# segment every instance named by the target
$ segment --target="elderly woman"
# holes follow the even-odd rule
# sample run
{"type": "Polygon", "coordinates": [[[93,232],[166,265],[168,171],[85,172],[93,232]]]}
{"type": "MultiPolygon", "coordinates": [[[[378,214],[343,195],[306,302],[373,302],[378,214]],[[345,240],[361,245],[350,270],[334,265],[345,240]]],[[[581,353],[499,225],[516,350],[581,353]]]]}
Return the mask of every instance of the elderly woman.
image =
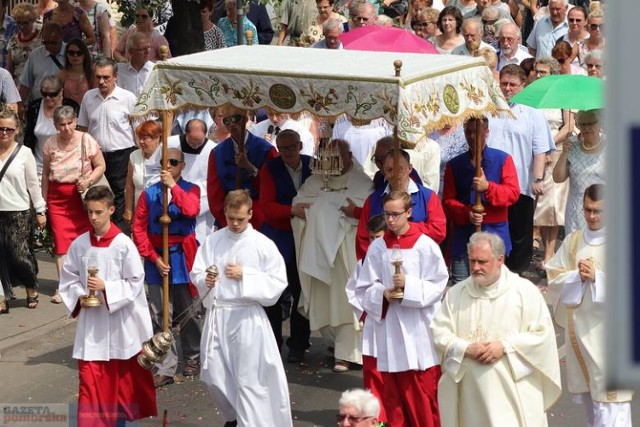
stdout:
{"type": "Polygon", "coordinates": [[[57,75],[63,83],[64,92],[67,97],[73,99],[76,103],[81,104],[85,93],[90,89],[96,87],[92,57],[85,43],[79,39],[72,39],[67,44],[65,49],[65,62],[64,67],[57,75]]]}
{"type": "Polygon", "coordinates": [[[133,215],[137,202],[149,179],[154,177],[145,176],[145,170],[150,170],[153,168],[146,168],[146,163],[152,158],[159,158],[162,156],[153,156],[160,144],[160,140],[162,133],[162,127],[158,122],[150,120],[144,122],[137,127],[135,132],[138,142],[139,149],[131,153],[128,168],[125,189],[125,208],[123,216],[124,220],[129,223],[132,221],[133,215]]]}
{"type": "Polygon", "coordinates": [[[603,51],[599,49],[596,49],[591,51],[586,55],[585,60],[585,66],[588,75],[593,77],[604,78],[603,59],[603,51]]]}
{"type": "Polygon", "coordinates": [[[63,37],[63,41],[67,42],[73,39],[85,39],[86,43],[91,45],[95,43],[95,37],[93,28],[85,12],[81,7],[72,5],[69,0],[57,0],[58,6],[54,9],[45,13],[43,17],[43,23],[50,21],[59,23],[62,27],[63,37]]]}
{"type": "Polygon", "coordinates": [[[42,45],[42,41],[40,37],[40,32],[35,23],[38,17],[35,7],[29,3],[19,3],[13,8],[11,13],[18,27],[18,32],[10,39],[7,49],[7,69],[12,75],[17,86],[19,87],[19,80],[27,60],[32,50],[42,45]]]}
{"type": "MultiPolygon", "coordinates": [[[[237,31],[236,33],[238,15],[237,14],[237,0],[225,0],[225,9],[227,16],[219,19],[218,26],[224,34],[227,47],[236,46],[237,44],[237,31]]],[[[245,36],[247,30],[251,30],[253,34],[253,38],[252,45],[258,45],[259,41],[258,42],[257,30],[254,24],[243,14],[242,28],[243,26],[242,39],[242,44],[247,44],[246,35],[245,36]]]]}
{"type": "Polygon", "coordinates": [[[34,100],[30,102],[27,108],[24,141],[25,146],[32,149],[36,162],[39,181],[41,179],[43,163],[43,148],[46,140],[57,133],[53,120],[53,113],[56,108],[62,105],[68,105],[74,108],[75,112],[79,110],[79,104],[68,98],[64,97],[64,93],[60,79],[54,76],[47,76],[42,81],[40,87],[40,93],[42,97],[34,100]]]}
{"type": "Polygon", "coordinates": [[[64,258],[70,245],[74,239],[91,228],[89,220],[84,208],[82,194],[102,177],[105,169],[105,162],[99,145],[91,135],[76,130],[76,112],[71,106],[60,106],[53,111],[53,122],[58,133],[47,140],[43,149],[44,159],[42,177],[42,194],[47,201],[48,207],[48,214],[54,242],[54,249],[56,256],[56,266],[59,274],[64,262],[64,258]]]}
{"type": "MultiPolygon", "coordinates": [[[[164,49],[169,50],[169,44],[167,40],[158,30],[154,28],[151,12],[148,6],[143,4],[138,4],[135,13],[135,25],[131,27],[124,32],[119,40],[116,48],[113,53],[113,58],[119,62],[126,62],[130,59],[130,55],[127,49],[127,42],[129,37],[136,32],[140,32],[146,35],[151,48],[148,55],[148,60],[154,62],[160,60],[162,55],[158,50],[164,49]]],[[[172,57],[169,51],[168,58],[172,57]]]]}
{"type": "Polygon", "coordinates": [[[438,18],[437,25],[441,33],[441,34],[431,38],[429,41],[435,46],[439,53],[444,54],[450,54],[454,48],[464,43],[464,39],[461,33],[461,29],[463,20],[462,15],[459,9],[453,6],[448,6],[443,8],[438,18]]]}
{"type": "MultiPolygon", "coordinates": [[[[545,117],[554,138],[556,150],[546,157],[544,176],[544,194],[538,197],[534,214],[534,248],[538,249],[541,241],[544,246],[544,258],[539,268],[543,269],[546,262],[554,256],[559,227],[565,225],[565,218],[566,202],[569,190],[568,183],[555,183],[553,179],[553,171],[561,155],[564,143],[573,132],[575,120],[570,110],[550,109],[541,110],[545,117]]],[[[542,78],[546,76],[560,74],[560,64],[552,58],[540,58],[535,63],[534,67],[536,78],[542,78]]]]}
{"type": "Polygon", "coordinates": [[[333,11],[333,8],[335,0],[316,0],[316,6],[319,14],[313,19],[309,27],[301,34],[301,45],[309,46],[323,39],[324,39],[323,28],[323,24],[329,19],[336,19],[343,23],[347,22],[345,17],[333,11]]]}
{"type": "Polygon", "coordinates": [[[569,194],[565,214],[565,230],[567,235],[572,232],[586,227],[586,223],[581,213],[584,190],[591,185],[597,183],[605,184],[605,156],[604,143],[605,139],[601,132],[601,127],[598,109],[590,111],[579,111],[576,115],[576,125],[580,132],[579,138],[573,137],[564,142],[563,151],[553,171],[553,178],[556,183],[565,182],[569,177],[569,194]]]}
{"type": "Polygon", "coordinates": [[[0,253],[2,257],[0,264],[0,280],[7,298],[12,297],[12,287],[20,283],[26,287],[27,305],[31,310],[38,306],[37,266],[32,246],[31,232],[32,228],[31,204],[35,208],[37,225],[43,229],[46,223],[45,209],[46,204],[40,192],[37,176],[35,160],[31,150],[18,144],[16,137],[19,130],[19,122],[16,113],[9,109],[2,109],[0,113],[0,170],[7,166],[4,174],[0,174],[0,245],[0,253]]]}
{"type": "Polygon", "coordinates": [[[360,389],[352,389],[342,393],[339,402],[339,412],[336,418],[338,426],[343,427],[351,426],[354,427],[374,427],[378,425],[378,418],[381,410],[380,403],[376,397],[371,392],[360,389]]]}
{"type": "Polygon", "coordinates": [[[437,23],[439,15],[438,10],[430,7],[418,10],[411,19],[411,28],[417,36],[427,40],[438,35],[439,31],[437,23]]]}

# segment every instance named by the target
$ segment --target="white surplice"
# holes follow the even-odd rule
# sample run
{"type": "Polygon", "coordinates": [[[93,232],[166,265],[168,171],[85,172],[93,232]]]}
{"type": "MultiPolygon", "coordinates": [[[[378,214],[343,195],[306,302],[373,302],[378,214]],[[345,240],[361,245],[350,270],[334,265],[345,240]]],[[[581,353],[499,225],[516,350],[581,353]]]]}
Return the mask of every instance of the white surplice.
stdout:
{"type": "Polygon", "coordinates": [[[346,216],[340,211],[340,207],[345,205],[347,197],[360,207],[373,190],[372,182],[359,166],[354,163],[351,169],[343,175],[330,177],[329,182],[330,191],[322,191],[322,178],[318,175],[314,175],[307,179],[298,192],[292,203],[308,203],[312,205],[306,210],[306,220],[293,216],[292,222],[302,294],[299,308],[304,316],[309,318],[311,330],[321,330],[326,327],[343,328],[337,337],[342,343],[336,342],[336,358],[360,363],[361,356],[358,346],[359,339],[354,332],[360,327],[348,301],[345,289],[346,284],[356,263],[355,242],[358,220],[346,216]],[[346,333],[352,336],[342,338],[346,333]]]}
{"type": "Polygon", "coordinates": [[[152,325],[144,288],[144,269],[138,252],[133,242],[123,233],[119,233],[108,247],[92,247],[88,232],[81,235],[72,242],[66,257],[60,276],[60,294],[69,314],[76,315],[78,320],[73,352],[73,358],[88,361],[105,361],[113,359],[128,360],[141,350],[143,342],[152,337],[152,325]],[[79,308],[79,298],[90,293],[86,286],[90,259],[98,266],[97,276],[105,281],[105,291],[96,293],[103,301],[102,306],[84,309],[79,308]]]}
{"type": "Polygon", "coordinates": [[[430,323],[440,302],[448,280],[448,272],[439,247],[434,241],[422,234],[411,249],[402,249],[402,270],[405,274],[404,299],[390,302],[385,314],[383,310],[384,290],[393,287],[394,268],[391,262],[392,249],[388,248],[384,239],[376,239],[369,248],[356,285],[356,297],[368,315],[365,324],[371,324],[375,331],[375,349],[373,354],[363,353],[367,355],[377,357],[377,369],[383,372],[400,372],[412,370],[426,370],[440,363],[434,347],[430,329],[430,323]]]}
{"type": "Polygon", "coordinates": [[[555,320],[565,329],[567,382],[570,393],[590,393],[593,402],[626,402],[631,400],[633,392],[607,389],[605,370],[605,311],[605,291],[607,284],[605,278],[605,268],[606,250],[604,229],[593,231],[586,229],[576,231],[567,236],[557,253],[546,265],[550,292],[562,295],[555,311],[555,320]],[[596,265],[595,281],[582,282],[578,270],[578,261],[591,259],[596,265]]]}
{"type": "Polygon", "coordinates": [[[451,288],[446,295],[432,322],[432,333],[437,350],[441,354],[443,374],[438,385],[438,397],[442,427],[490,426],[494,427],[547,426],[546,412],[561,395],[560,371],[555,334],[550,313],[540,292],[536,286],[502,266],[501,276],[497,282],[487,287],[477,285],[471,277],[451,288]],[[496,362],[488,365],[482,364],[464,356],[467,346],[474,342],[485,342],[500,340],[505,347],[505,354],[496,362]]]}
{"type": "Polygon", "coordinates": [[[190,277],[203,297],[209,290],[205,283],[207,267],[214,265],[219,269],[218,282],[203,302],[207,310],[201,343],[202,381],[206,383],[225,421],[237,420],[239,426],[292,426],[292,422],[287,381],[276,341],[263,307],[274,305],[287,285],[285,264],[275,244],[269,238],[254,230],[250,224],[244,232],[235,234],[226,227],[208,236],[198,250],[190,277]],[[241,265],[243,270],[242,280],[229,279],[223,273],[226,265],[231,262],[241,265]]]}

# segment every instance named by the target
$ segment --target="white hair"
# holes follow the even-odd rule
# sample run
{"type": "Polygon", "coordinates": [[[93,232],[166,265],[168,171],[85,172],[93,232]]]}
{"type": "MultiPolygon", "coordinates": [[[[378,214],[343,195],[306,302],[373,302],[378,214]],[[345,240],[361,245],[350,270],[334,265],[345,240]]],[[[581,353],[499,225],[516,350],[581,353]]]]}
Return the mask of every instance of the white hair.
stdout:
{"type": "Polygon", "coordinates": [[[352,389],[344,392],[342,394],[339,401],[339,406],[344,407],[351,407],[356,410],[356,411],[360,417],[378,417],[380,412],[380,404],[378,400],[370,391],[361,389],[352,389]]]}
{"type": "Polygon", "coordinates": [[[500,257],[505,255],[505,246],[504,242],[501,237],[495,234],[488,232],[476,232],[472,234],[467,245],[468,252],[472,247],[477,245],[483,242],[485,242],[490,246],[492,254],[496,259],[500,257]]]}

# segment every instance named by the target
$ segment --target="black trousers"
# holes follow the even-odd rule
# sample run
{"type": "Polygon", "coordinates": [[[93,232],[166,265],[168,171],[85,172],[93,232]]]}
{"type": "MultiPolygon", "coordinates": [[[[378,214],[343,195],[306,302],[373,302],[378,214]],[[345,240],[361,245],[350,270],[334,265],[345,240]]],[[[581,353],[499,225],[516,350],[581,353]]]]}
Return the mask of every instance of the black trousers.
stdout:
{"type": "Polygon", "coordinates": [[[105,175],[114,194],[115,198],[115,211],[111,219],[119,228],[125,230],[124,225],[123,216],[125,203],[124,194],[130,154],[138,148],[133,146],[130,148],[104,153],[106,168],[105,175]]]}
{"type": "MultiPolygon", "coordinates": [[[[286,343],[289,349],[303,351],[309,348],[310,329],[309,320],[300,314],[297,309],[301,294],[301,288],[295,256],[286,266],[288,285],[287,289],[291,292],[293,299],[291,308],[290,323],[290,335],[286,343]]],[[[264,307],[273,331],[279,348],[281,348],[283,343],[282,330],[282,295],[277,303],[269,307],[264,307]]]]}
{"type": "Polygon", "coordinates": [[[521,273],[529,267],[533,253],[533,219],[535,207],[534,199],[521,193],[518,201],[513,205],[509,207],[508,214],[510,236],[512,244],[512,249],[505,263],[508,268],[517,273],[521,273]]]}

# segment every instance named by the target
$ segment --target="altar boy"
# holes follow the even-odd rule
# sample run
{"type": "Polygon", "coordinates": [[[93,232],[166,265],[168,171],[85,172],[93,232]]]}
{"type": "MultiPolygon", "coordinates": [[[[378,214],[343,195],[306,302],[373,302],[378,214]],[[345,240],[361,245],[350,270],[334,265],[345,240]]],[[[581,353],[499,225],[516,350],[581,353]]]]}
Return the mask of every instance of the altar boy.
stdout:
{"type": "Polygon", "coordinates": [[[138,364],[136,357],[142,349],[143,342],[152,336],[151,320],[143,286],[144,272],[140,257],[134,244],[116,225],[111,223],[111,217],[115,210],[113,193],[107,186],[97,186],[89,189],[85,197],[85,203],[92,229],[78,237],[71,245],[61,273],[60,282],[60,294],[70,316],[78,320],[72,358],[78,359],[79,385],[78,410],[78,426],[120,426],[129,421],[157,415],[155,391],[151,372],[144,369],[138,364]],[[102,301],[100,306],[82,309],[82,303],[87,297],[90,291],[94,291],[102,301]],[[95,267],[98,271],[95,277],[88,277],[88,267],[95,267]]]}

